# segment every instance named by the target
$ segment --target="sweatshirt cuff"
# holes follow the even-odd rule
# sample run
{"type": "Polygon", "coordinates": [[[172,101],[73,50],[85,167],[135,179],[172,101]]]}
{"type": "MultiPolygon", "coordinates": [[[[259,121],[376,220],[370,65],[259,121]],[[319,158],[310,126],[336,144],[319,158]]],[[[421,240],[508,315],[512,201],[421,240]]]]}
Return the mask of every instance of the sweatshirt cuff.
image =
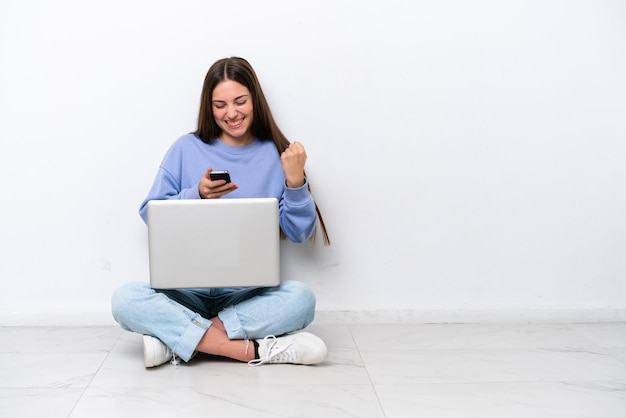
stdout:
{"type": "Polygon", "coordinates": [[[290,188],[285,184],[284,199],[288,202],[295,205],[304,205],[312,198],[308,189],[308,181],[305,177],[305,182],[301,187],[295,188],[290,188]]]}

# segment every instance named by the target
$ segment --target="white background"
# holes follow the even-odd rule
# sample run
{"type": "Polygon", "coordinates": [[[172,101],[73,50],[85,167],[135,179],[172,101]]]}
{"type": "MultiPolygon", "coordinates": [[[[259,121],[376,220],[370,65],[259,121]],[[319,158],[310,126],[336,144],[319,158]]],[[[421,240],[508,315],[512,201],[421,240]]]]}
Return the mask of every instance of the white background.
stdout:
{"type": "Polygon", "coordinates": [[[472,312],[490,312],[496,318],[511,310],[520,313],[542,310],[549,316],[560,310],[626,312],[626,1],[417,1],[385,0],[259,1],[144,0],[70,1],[3,0],[0,6],[0,189],[3,195],[0,222],[0,320],[9,323],[69,321],[110,321],[110,297],[115,288],[130,280],[147,280],[146,228],[137,212],[167,148],[177,137],[195,129],[201,87],[207,69],[217,58],[242,55],[255,67],[276,119],[289,139],[303,142],[308,152],[307,170],[315,197],[323,213],[334,245],[283,245],[283,275],[309,283],[317,294],[319,313],[357,312],[366,315],[426,315],[430,312],[462,312],[441,319],[471,319],[472,312]]]}

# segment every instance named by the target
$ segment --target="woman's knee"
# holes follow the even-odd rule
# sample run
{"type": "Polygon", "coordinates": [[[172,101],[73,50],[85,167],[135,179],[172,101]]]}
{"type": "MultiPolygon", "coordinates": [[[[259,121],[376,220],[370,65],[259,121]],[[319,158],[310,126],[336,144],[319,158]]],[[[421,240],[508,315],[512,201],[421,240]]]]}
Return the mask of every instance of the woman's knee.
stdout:
{"type": "Polygon", "coordinates": [[[112,313],[115,320],[122,325],[124,325],[125,319],[134,309],[133,308],[137,303],[138,300],[145,296],[154,292],[147,283],[141,282],[131,282],[121,286],[113,293],[111,301],[112,313]]]}
{"type": "Polygon", "coordinates": [[[283,281],[282,286],[290,293],[292,302],[291,304],[292,312],[301,316],[304,326],[306,326],[313,321],[315,314],[316,296],[309,286],[304,283],[296,281],[283,281]]]}

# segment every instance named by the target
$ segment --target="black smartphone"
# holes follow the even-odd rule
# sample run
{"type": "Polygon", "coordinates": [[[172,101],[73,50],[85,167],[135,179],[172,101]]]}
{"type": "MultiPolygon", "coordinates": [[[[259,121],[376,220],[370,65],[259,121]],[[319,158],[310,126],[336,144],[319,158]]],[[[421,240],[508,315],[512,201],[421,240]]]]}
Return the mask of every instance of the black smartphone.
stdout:
{"type": "Polygon", "coordinates": [[[216,171],[211,171],[210,175],[210,179],[213,181],[221,179],[226,181],[226,183],[230,183],[231,181],[229,171],[225,170],[220,170],[216,171]]]}

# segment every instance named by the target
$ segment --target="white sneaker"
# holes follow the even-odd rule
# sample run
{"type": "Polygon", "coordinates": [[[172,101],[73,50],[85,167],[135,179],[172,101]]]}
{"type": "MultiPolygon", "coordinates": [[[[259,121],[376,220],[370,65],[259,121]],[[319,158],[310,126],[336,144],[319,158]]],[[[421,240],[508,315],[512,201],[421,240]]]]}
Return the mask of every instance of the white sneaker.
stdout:
{"type": "Polygon", "coordinates": [[[259,358],[247,363],[251,366],[257,366],[266,363],[278,363],[303,364],[308,365],[320,363],[324,361],[327,355],[327,348],[325,344],[319,337],[307,332],[302,332],[284,336],[278,338],[272,335],[266,337],[262,340],[257,340],[259,347],[259,358]]]}
{"type": "Polygon", "coordinates": [[[144,364],[146,368],[158,366],[163,364],[172,359],[173,354],[169,348],[157,338],[147,335],[143,335],[144,353],[144,364]]]}

